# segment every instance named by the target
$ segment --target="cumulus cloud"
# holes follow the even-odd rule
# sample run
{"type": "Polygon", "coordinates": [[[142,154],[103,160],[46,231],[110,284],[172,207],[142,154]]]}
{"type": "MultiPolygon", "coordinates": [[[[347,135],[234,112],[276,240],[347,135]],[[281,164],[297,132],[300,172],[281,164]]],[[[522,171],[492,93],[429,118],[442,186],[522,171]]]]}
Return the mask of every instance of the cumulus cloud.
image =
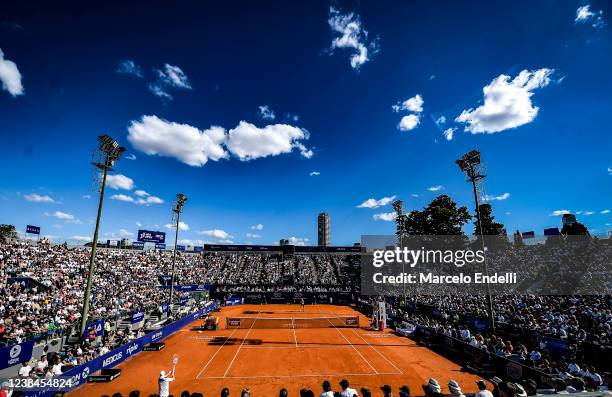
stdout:
{"type": "Polygon", "coordinates": [[[318,171],[313,171],[309,173],[309,176],[319,176],[320,174],[320,172],[318,171]]]}
{"type": "Polygon", "coordinates": [[[423,106],[422,108],[424,102],[420,94],[418,94],[402,102],[398,102],[398,103],[392,106],[393,112],[407,111],[417,113],[421,113],[423,110],[423,106]]]}
{"type": "Polygon", "coordinates": [[[228,156],[222,145],[226,138],[224,128],[214,126],[209,129],[202,131],[187,124],[181,124],[167,121],[154,116],[143,116],[140,121],[132,121],[128,128],[128,141],[136,148],[149,155],[156,155],[175,158],[182,162],[191,166],[202,166],[210,160],[217,161],[228,156]]]}
{"type": "Polygon", "coordinates": [[[596,11],[592,11],[589,4],[577,8],[576,12],[575,21],[573,21],[577,24],[590,24],[594,28],[601,28],[606,25],[603,19],[603,10],[596,11]]]}
{"type": "Polygon", "coordinates": [[[396,212],[389,212],[387,213],[382,213],[374,214],[372,218],[376,221],[382,220],[380,221],[387,221],[391,222],[396,220],[397,214],[396,212]]]}
{"type": "Polygon", "coordinates": [[[357,70],[364,64],[370,60],[371,54],[375,54],[378,50],[377,37],[373,40],[368,40],[368,32],[363,28],[359,16],[352,13],[342,14],[335,7],[330,7],[328,23],[333,33],[337,35],[333,40],[331,46],[331,52],[339,48],[346,48],[355,50],[350,59],[350,64],[353,69],[357,70]]]}
{"type": "Polygon", "coordinates": [[[153,204],[160,204],[164,203],[164,200],[156,196],[152,196],[150,195],[145,198],[138,198],[136,201],[137,204],[142,204],[146,205],[153,204]]]}
{"type": "Polygon", "coordinates": [[[570,211],[565,209],[561,210],[556,210],[552,212],[549,216],[559,216],[567,214],[570,214],[570,211]]]}
{"type": "Polygon", "coordinates": [[[135,199],[132,197],[128,195],[122,194],[116,194],[111,196],[111,199],[114,200],[125,202],[135,202],[135,199]]]}
{"type": "Polygon", "coordinates": [[[447,141],[451,141],[453,139],[453,135],[457,128],[447,128],[443,133],[444,136],[447,141]]]}
{"type": "MultiPolygon", "coordinates": [[[[184,222],[180,221],[179,224],[179,230],[182,231],[187,231],[191,228],[189,228],[189,225],[184,222]]],[[[168,229],[175,229],[177,225],[173,224],[167,224],[164,226],[168,229]]]]}
{"type": "Polygon", "coordinates": [[[495,196],[485,195],[483,198],[484,201],[502,201],[508,199],[510,196],[510,194],[506,192],[501,195],[495,196]]]}
{"type": "Polygon", "coordinates": [[[143,190],[138,190],[134,191],[134,193],[135,195],[141,197],[146,197],[151,195],[147,192],[143,190]]]}
{"type": "Polygon", "coordinates": [[[397,128],[401,131],[409,131],[415,128],[419,125],[420,121],[420,119],[418,115],[410,114],[411,115],[404,116],[400,121],[397,128]]]}
{"type": "Polygon", "coordinates": [[[438,126],[439,125],[446,123],[446,121],[447,121],[445,116],[443,115],[441,116],[435,120],[435,122],[438,126]]]}
{"type": "Polygon", "coordinates": [[[606,210],[601,211],[601,214],[606,214],[610,213],[610,210],[608,209],[604,209],[606,210]]]}
{"type": "Polygon", "coordinates": [[[309,239],[308,238],[304,238],[292,236],[293,237],[289,237],[288,240],[290,245],[301,246],[305,246],[309,241],[309,239]]]}
{"type": "Polygon", "coordinates": [[[210,230],[205,230],[196,232],[199,234],[214,238],[220,240],[229,240],[233,239],[233,236],[226,232],[222,230],[218,229],[214,229],[210,230]]]}
{"type": "Polygon", "coordinates": [[[259,115],[262,119],[267,120],[274,120],[275,118],[275,114],[273,110],[267,105],[263,105],[259,106],[259,115]]]}
{"type": "Polygon", "coordinates": [[[251,226],[251,229],[254,230],[259,230],[259,231],[263,230],[264,227],[263,224],[259,224],[251,226]]]}
{"type": "Polygon", "coordinates": [[[134,186],[134,181],[130,178],[126,176],[121,174],[115,175],[107,175],[106,183],[109,188],[117,190],[132,190],[134,186]]]}
{"type": "Polygon", "coordinates": [[[274,124],[260,128],[248,122],[241,121],[238,126],[227,133],[224,128],[213,126],[206,130],[201,130],[187,124],[181,124],[161,119],[156,116],[143,116],[140,120],[131,122],[128,128],[128,140],[136,148],[149,155],[156,155],[176,158],[180,161],[191,166],[202,166],[210,160],[217,161],[221,159],[228,158],[230,153],[244,161],[291,152],[295,147],[303,157],[310,158],[313,154],[312,150],[305,147],[301,141],[309,139],[309,135],[306,130],[286,124],[274,124]]]}
{"type": "Polygon", "coordinates": [[[136,160],[137,157],[133,154],[129,154],[125,156],[125,159],[130,160],[136,160]]]}
{"type": "Polygon", "coordinates": [[[165,63],[162,69],[155,69],[156,80],[148,84],[148,88],[154,95],[166,100],[173,100],[172,94],[168,93],[168,89],[192,89],[189,79],[180,67],[165,63]]]}
{"type": "Polygon", "coordinates": [[[138,65],[132,60],[125,59],[127,60],[121,60],[117,68],[116,72],[122,74],[128,74],[133,75],[137,77],[142,78],[144,77],[141,69],[139,65],[138,65]]]}
{"type": "Polygon", "coordinates": [[[0,80],[2,83],[2,89],[10,93],[14,97],[24,94],[24,89],[22,83],[22,77],[19,71],[15,62],[5,59],[3,51],[0,48],[0,80]]]}
{"type": "Polygon", "coordinates": [[[290,152],[296,147],[304,157],[309,158],[312,156],[312,151],[307,150],[299,140],[309,139],[309,134],[305,130],[286,124],[280,124],[268,125],[263,128],[259,128],[252,124],[242,120],[237,127],[229,131],[227,138],[226,145],[229,151],[241,160],[246,161],[290,152]]]}
{"type": "Polygon", "coordinates": [[[67,223],[82,224],[82,222],[73,215],[72,214],[59,211],[54,211],[56,212],[50,213],[45,212],[44,215],[46,216],[53,217],[59,220],[65,221],[67,223]]]}
{"type": "Polygon", "coordinates": [[[47,203],[54,203],[55,201],[53,198],[48,195],[40,195],[36,194],[32,194],[24,195],[24,198],[28,201],[32,202],[47,203]]]}
{"type": "Polygon", "coordinates": [[[384,197],[380,199],[377,200],[373,198],[370,198],[364,201],[364,202],[357,206],[357,208],[370,208],[372,209],[387,205],[389,203],[395,199],[398,196],[394,195],[389,197],[384,197]]]}
{"type": "Polygon", "coordinates": [[[441,185],[434,185],[436,186],[432,186],[426,189],[429,191],[434,192],[439,191],[445,188],[441,185]]]}
{"type": "Polygon", "coordinates": [[[554,70],[546,68],[533,71],[523,70],[512,81],[510,76],[502,74],[496,78],[488,85],[483,88],[484,104],[474,109],[464,110],[454,121],[467,124],[464,130],[475,133],[494,133],[517,127],[532,122],[539,112],[539,108],[533,105],[531,98],[535,89],[542,88],[550,84],[550,78],[554,70]]]}

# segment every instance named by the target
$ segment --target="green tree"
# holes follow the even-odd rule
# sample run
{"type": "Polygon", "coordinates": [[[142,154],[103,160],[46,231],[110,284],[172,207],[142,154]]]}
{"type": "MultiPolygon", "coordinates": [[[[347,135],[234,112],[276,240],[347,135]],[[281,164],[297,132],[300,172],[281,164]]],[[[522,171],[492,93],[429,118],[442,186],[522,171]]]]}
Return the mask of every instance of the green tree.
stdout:
{"type": "Polygon", "coordinates": [[[405,219],[405,229],[407,234],[412,235],[463,235],[462,227],[472,218],[465,206],[459,207],[448,195],[440,195],[427,205],[422,211],[414,210],[409,213],[405,219]]]}
{"type": "MultiPolygon", "coordinates": [[[[492,213],[492,206],[489,204],[480,204],[480,219],[482,222],[482,235],[506,235],[506,230],[503,224],[495,222],[495,219],[492,213]]],[[[474,235],[480,235],[480,222],[477,217],[474,223],[474,235]]]]}
{"type": "Polygon", "coordinates": [[[0,224],[0,240],[13,239],[19,238],[17,233],[14,225],[2,224],[0,224]]]}
{"type": "Polygon", "coordinates": [[[562,235],[590,235],[586,226],[579,222],[574,222],[570,224],[564,224],[562,229],[561,232],[562,235]]]}

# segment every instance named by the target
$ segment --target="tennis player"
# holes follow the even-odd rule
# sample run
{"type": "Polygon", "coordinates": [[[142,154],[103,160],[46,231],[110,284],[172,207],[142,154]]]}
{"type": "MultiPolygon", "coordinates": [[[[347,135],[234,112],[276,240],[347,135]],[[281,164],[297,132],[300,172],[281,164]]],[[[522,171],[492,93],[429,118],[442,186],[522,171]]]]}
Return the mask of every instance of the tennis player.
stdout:
{"type": "Polygon", "coordinates": [[[159,389],[158,393],[159,397],[169,397],[170,393],[169,390],[170,386],[170,382],[172,382],[175,380],[174,375],[174,367],[167,375],[165,371],[162,370],[160,373],[160,376],[158,380],[159,389]]]}
{"type": "Polygon", "coordinates": [[[303,313],[305,308],[305,303],[304,298],[300,298],[300,302],[301,310],[303,313]]]}

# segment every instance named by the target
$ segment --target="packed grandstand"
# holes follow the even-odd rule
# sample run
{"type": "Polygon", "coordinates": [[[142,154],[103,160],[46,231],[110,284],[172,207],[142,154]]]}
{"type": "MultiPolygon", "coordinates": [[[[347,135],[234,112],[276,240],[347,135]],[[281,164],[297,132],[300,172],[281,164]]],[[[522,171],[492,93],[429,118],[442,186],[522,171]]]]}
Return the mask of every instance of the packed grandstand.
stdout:
{"type": "MultiPolygon", "coordinates": [[[[597,290],[598,295],[568,296],[505,295],[492,297],[497,327],[494,332],[487,327],[486,300],[481,296],[428,295],[386,298],[389,326],[497,381],[500,394],[519,396],[535,394],[536,389],[563,392],[597,391],[612,388],[612,297],[597,290]],[[507,379],[509,363],[521,365],[523,375],[513,382],[502,382],[500,378],[507,379]]],[[[102,249],[97,252],[91,315],[102,327],[89,329],[83,341],[75,341],[83,300],[83,287],[86,282],[89,248],[19,240],[11,240],[0,243],[0,345],[8,347],[31,340],[43,345],[48,341],[59,338],[64,340],[60,350],[46,349],[39,356],[19,365],[19,376],[46,378],[60,375],[75,366],[90,361],[145,334],[155,321],[167,321],[167,276],[171,271],[172,252],[168,251],[139,251],[119,249],[102,249]],[[146,324],[136,331],[129,326],[129,316],[145,311],[146,324]]],[[[176,307],[172,308],[174,320],[196,312],[212,299],[222,302],[232,298],[251,303],[296,303],[300,301],[350,304],[368,315],[379,298],[360,296],[360,255],[349,253],[308,253],[285,255],[281,252],[215,252],[178,254],[176,286],[206,285],[205,294],[201,289],[178,288],[176,307]]],[[[508,248],[508,256],[528,268],[533,261],[548,262],[560,255],[558,246],[534,245],[508,248]]],[[[610,265],[610,240],[592,242],[600,245],[596,259],[603,270],[610,265]]],[[[441,395],[438,380],[432,379],[426,388],[413,394],[441,395]]],[[[447,388],[452,394],[462,395],[459,385],[447,388]]],[[[560,279],[567,281],[569,276],[566,272],[560,279]]]]}

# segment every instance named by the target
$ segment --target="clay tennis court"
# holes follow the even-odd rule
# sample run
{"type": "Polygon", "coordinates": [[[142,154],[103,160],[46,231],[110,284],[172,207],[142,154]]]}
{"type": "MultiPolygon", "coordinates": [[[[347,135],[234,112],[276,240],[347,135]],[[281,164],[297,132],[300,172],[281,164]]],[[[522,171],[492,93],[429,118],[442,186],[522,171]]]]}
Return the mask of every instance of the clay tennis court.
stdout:
{"type": "Polygon", "coordinates": [[[177,396],[184,390],[198,391],[207,396],[218,396],[222,388],[228,387],[232,395],[239,395],[242,388],[249,387],[255,396],[275,396],[283,386],[295,397],[301,388],[311,388],[317,396],[322,380],[329,379],[334,389],[340,389],[337,382],[346,377],[354,388],[369,387],[376,396],[382,384],[390,384],[395,392],[403,383],[409,386],[415,395],[422,394],[421,386],[430,377],[436,378],[443,387],[443,392],[449,393],[445,385],[449,379],[457,380],[465,392],[475,392],[477,376],[461,371],[459,366],[409,339],[396,336],[391,331],[379,332],[367,330],[369,319],[349,307],[326,305],[306,305],[303,313],[299,305],[240,305],[223,308],[219,314],[221,329],[214,331],[198,331],[201,319],[165,340],[166,348],[157,352],[143,352],[118,366],[122,371],[122,375],[111,383],[101,384],[88,384],[70,393],[70,396],[96,396],[121,392],[124,396],[132,390],[139,389],[142,394],[157,393],[157,380],[160,370],[169,370],[172,366],[173,355],[177,354],[181,357],[176,369],[176,381],[171,384],[171,393],[177,396]],[[242,324],[245,328],[226,328],[226,317],[245,317],[256,318],[242,324]],[[331,326],[353,316],[359,316],[360,327],[337,327],[331,326]],[[328,322],[327,328],[305,328],[311,321],[328,322]],[[259,319],[284,319],[271,322],[259,319]],[[263,326],[284,328],[258,328],[263,326]]]}

